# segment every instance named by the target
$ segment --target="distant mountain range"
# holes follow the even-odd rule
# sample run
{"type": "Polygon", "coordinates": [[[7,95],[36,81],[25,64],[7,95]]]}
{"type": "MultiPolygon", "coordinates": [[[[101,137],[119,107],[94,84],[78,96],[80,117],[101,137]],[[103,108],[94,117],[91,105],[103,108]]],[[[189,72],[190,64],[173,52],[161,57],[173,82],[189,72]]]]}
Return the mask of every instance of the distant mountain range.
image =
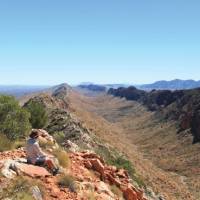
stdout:
{"type": "Polygon", "coordinates": [[[169,81],[161,80],[163,81],[158,81],[154,83],[150,84],[147,84],[136,86],[138,89],[146,90],[150,90],[154,89],[159,90],[177,90],[188,89],[192,89],[200,87],[200,81],[189,80],[185,80],[175,79],[176,80],[169,81]]]}
{"type": "Polygon", "coordinates": [[[36,92],[39,92],[44,90],[50,87],[48,86],[28,86],[12,85],[8,85],[10,86],[4,85],[0,85],[0,94],[12,95],[13,96],[18,97],[29,94],[36,92]]]}
{"type": "MultiPolygon", "coordinates": [[[[176,80],[168,81],[158,81],[154,83],[150,84],[137,85],[131,84],[134,86],[139,89],[149,91],[154,89],[159,90],[177,90],[188,89],[192,89],[200,87],[200,81],[190,80],[186,80],[174,79],[176,80]]],[[[0,85],[0,94],[4,94],[13,95],[13,96],[18,97],[36,92],[39,92],[51,88],[51,86],[31,86],[21,85],[23,86],[17,85],[0,85]]],[[[87,82],[89,83],[83,83],[78,86],[78,87],[82,89],[86,89],[92,91],[101,92],[106,91],[112,88],[116,89],[122,87],[128,87],[132,85],[126,84],[95,84],[91,83],[87,82]]]]}
{"type": "MultiPolygon", "coordinates": [[[[186,80],[174,79],[176,80],[167,81],[163,80],[155,82],[151,84],[146,84],[138,85],[132,84],[132,85],[139,89],[149,91],[154,89],[159,90],[177,90],[192,89],[200,87],[200,81],[190,80],[186,80]]],[[[101,84],[87,83],[83,83],[78,86],[78,87],[86,89],[93,91],[99,91],[99,90],[103,91],[108,90],[111,88],[117,89],[118,88],[123,87],[127,87],[132,86],[129,84],[101,84]]]]}

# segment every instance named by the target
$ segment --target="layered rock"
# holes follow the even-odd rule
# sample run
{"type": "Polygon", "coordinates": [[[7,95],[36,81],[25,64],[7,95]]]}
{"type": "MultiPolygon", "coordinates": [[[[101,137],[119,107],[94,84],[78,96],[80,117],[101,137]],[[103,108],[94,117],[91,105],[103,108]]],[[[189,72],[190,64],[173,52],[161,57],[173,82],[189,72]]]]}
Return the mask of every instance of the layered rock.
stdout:
{"type": "Polygon", "coordinates": [[[80,152],[75,154],[76,158],[82,163],[83,163],[85,167],[91,170],[91,169],[98,173],[101,180],[102,180],[110,185],[115,185],[122,191],[124,196],[126,200],[146,200],[146,199],[143,194],[143,191],[137,189],[131,184],[131,180],[126,170],[122,169],[118,169],[115,167],[106,165],[102,158],[101,158],[97,155],[91,152],[80,152]]]}

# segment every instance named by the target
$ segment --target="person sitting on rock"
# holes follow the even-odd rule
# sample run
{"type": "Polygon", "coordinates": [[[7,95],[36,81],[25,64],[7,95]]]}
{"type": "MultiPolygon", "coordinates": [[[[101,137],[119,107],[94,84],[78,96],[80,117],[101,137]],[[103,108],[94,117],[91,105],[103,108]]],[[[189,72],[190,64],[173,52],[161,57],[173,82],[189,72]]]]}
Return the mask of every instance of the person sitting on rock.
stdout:
{"type": "Polygon", "coordinates": [[[27,142],[26,150],[27,162],[31,164],[39,166],[43,166],[45,165],[52,171],[53,175],[55,175],[57,174],[59,169],[57,168],[52,159],[53,157],[52,155],[52,157],[43,152],[40,147],[38,142],[39,134],[37,130],[32,130],[31,134],[28,136],[30,137],[27,142]]]}

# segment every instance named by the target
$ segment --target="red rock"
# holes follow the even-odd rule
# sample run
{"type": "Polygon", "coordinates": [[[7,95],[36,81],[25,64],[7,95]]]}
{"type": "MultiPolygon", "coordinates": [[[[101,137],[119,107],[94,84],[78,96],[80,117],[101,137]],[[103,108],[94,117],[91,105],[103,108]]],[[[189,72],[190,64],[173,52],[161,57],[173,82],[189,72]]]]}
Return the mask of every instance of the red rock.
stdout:
{"type": "Polygon", "coordinates": [[[103,177],[104,175],[104,166],[101,162],[100,160],[96,159],[90,159],[90,163],[92,164],[93,169],[100,173],[103,177]]]}
{"type": "Polygon", "coordinates": [[[123,169],[119,169],[119,171],[115,174],[121,178],[128,178],[128,176],[125,170],[123,169]]]}
{"type": "Polygon", "coordinates": [[[137,198],[140,200],[144,200],[143,197],[143,191],[141,190],[136,190],[135,188],[136,195],[137,193],[137,198]]]}
{"type": "Polygon", "coordinates": [[[129,187],[125,189],[123,193],[126,200],[138,200],[137,195],[137,193],[130,187],[129,187]]]}
{"type": "Polygon", "coordinates": [[[46,180],[45,178],[45,182],[48,184],[51,184],[55,181],[51,178],[47,178],[46,180]]]}
{"type": "Polygon", "coordinates": [[[17,171],[18,169],[21,173],[22,172],[27,175],[33,177],[44,177],[51,176],[51,175],[45,168],[32,165],[24,164],[21,164],[17,165],[17,171]]]}
{"type": "Polygon", "coordinates": [[[91,169],[92,167],[92,166],[91,162],[87,160],[87,162],[86,160],[84,164],[87,169],[91,169]]]}
{"type": "Polygon", "coordinates": [[[120,187],[121,183],[121,182],[112,176],[112,175],[108,173],[104,174],[106,175],[106,177],[110,183],[115,185],[119,187],[120,187]]]}
{"type": "Polygon", "coordinates": [[[97,159],[101,161],[101,163],[105,164],[103,163],[105,163],[103,159],[101,157],[94,153],[89,152],[85,152],[87,153],[84,153],[81,155],[82,157],[87,159],[88,158],[93,159],[97,159]]]}

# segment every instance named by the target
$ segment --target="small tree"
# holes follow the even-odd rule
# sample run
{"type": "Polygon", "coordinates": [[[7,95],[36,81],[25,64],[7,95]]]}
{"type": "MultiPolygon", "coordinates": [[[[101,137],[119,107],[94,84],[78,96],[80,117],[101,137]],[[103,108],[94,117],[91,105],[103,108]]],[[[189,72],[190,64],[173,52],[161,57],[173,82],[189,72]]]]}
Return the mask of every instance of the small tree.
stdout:
{"type": "Polygon", "coordinates": [[[44,107],[41,103],[33,101],[31,101],[27,103],[26,108],[30,113],[31,115],[30,119],[30,123],[31,123],[33,128],[41,128],[45,127],[46,123],[47,125],[48,118],[47,113],[44,107]]]}
{"type": "Polygon", "coordinates": [[[30,114],[24,109],[20,107],[17,100],[13,97],[12,96],[0,95],[0,132],[4,134],[11,140],[13,140],[24,136],[29,132],[31,127],[29,122],[30,114]]]}

